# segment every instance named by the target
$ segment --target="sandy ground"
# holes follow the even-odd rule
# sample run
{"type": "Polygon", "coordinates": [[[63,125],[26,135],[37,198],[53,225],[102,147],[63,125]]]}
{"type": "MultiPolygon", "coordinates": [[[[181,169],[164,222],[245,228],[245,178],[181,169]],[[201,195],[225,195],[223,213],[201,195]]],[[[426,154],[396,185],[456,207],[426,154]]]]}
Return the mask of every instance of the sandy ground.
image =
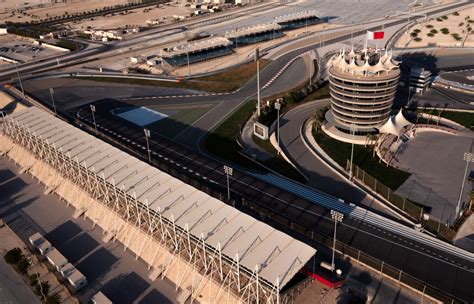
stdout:
{"type": "Polygon", "coordinates": [[[7,21],[22,22],[41,19],[53,16],[58,16],[63,15],[66,11],[70,14],[98,9],[108,6],[113,6],[119,4],[123,4],[128,3],[128,0],[70,0],[66,3],[45,4],[41,4],[42,0],[0,0],[0,21],[7,21]],[[23,11],[25,13],[19,13],[19,11],[23,11]]]}
{"type": "Polygon", "coordinates": [[[128,27],[147,26],[146,20],[165,17],[165,22],[171,22],[173,14],[174,15],[188,16],[194,12],[194,10],[186,7],[178,6],[162,6],[160,9],[155,6],[137,9],[128,11],[127,13],[122,15],[116,14],[113,16],[109,14],[105,17],[89,19],[85,19],[79,22],[75,22],[69,25],[73,28],[79,30],[83,30],[90,26],[92,29],[111,29],[122,28],[128,25],[128,27]]]}
{"type": "MultiPolygon", "coordinates": [[[[474,6],[465,10],[459,11],[459,17],[452,14],[448,15],[448,19],[442,21],[432,20],[418,24],[410,29],[407,34],[403,35],[396,43],[396,47],[404,47],[413,48],[426,47],[431,45],[451,47],[456,46],[461,47],[463,40],[457,41],[453,38],[452,34],[456,33],[464,39],[467,34],[466,26],[469,24],[465,19],[468,15],[474,21],[474,6]],[[417,36],[423,39],[418,42],[414,41],[410,34],[412,32],[417,29],[422,30],[417,36]],[[427,36],[428,33],[435,28],[438,32],[432,37],[427,36]],[[439,31],[443,28],[447,28],[449,30],[449,34],[445,35],[439,31]],[[427,25],[432,25],[434,28],[427,28],[427,25]],[[459,24],[463,23],[463,25],[459,24]]],[[[471,31],[464,43],[464,47],[474,47],[474,35],[471,31]]],[[[474,23],[470,23],[471,28],[474,28],[474,23]]]]}

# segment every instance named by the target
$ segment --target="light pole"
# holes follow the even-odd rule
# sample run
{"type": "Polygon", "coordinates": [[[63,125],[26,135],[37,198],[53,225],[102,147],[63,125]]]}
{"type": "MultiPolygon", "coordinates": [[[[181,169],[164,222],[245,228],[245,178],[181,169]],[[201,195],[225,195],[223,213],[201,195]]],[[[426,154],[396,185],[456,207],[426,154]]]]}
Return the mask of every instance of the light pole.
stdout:
{"type": "Polygon", "coordinates": [[[17,65],[17,63],[15,63],[15,66],[17,74],[18,79],[22,92],[24,99],[25,97],[26,99],[24,90],[21,79],[17,65]]]}
{"type": "Polygon", "coordinates": [[[335,252],[336,236],[337,226],[337,222],[342,222],[342,220],[344,216],[342,213],[332,210],[331,211],[331,217],[334,221],[334,228],[333,247],[332,257],[331,270],[334,271],[335,269],[335,265],[334,261],[335,257],[335,252]]]}
{"type": "Polygon", "coordinates": [[[463,158],[466,163],[465,171],[463,177],[461,188],[457,205],[455,211],[455,219],[457,219],[459,215],[461,207],[461,203],[464,189],[465,181],[467,177],[467,175],[469,164],[470,162],[474,162],[474,157],[472,153],[470,152],[468,153],[464,153],[464,157],[463,158]]]}
{"type": "Polygon", "coordinates": [[[187,51],[187,60],[188,74],[188,78],[190,78],[191,74],[190,64],[189,51],[189,41],[187,41],[187,47],[186,45],[187,51]]]}
{"type": "Polygon", "coordinates": [[[144,131],[147,147],[148,157],[150,164],[151,162],[151,153],[149,145],[149,139],[151,136],[150,130],[149,130],[145,128],[144,131]]]}
{"type": "Polygon", "coordinates": [[[228,200],[230,200],[230,191],[229,176],[232,176],[233,174],[233,168],[226,165],[223,166],[223,167],[226,174],[227,180],[227,188],[228,200]]]}
{"type": "Polygon", "coordinates": [[[91,103],[90,107],[93,119],[93,121],[95,129],[96,134],[98,134],[97,126],[95,118],[95,114],[94,114],[96,111],[95,105],[92,105],[91,103]]]}
{"type": "Polygon", "coordinates": [[[350,167],[349,176],[349,180],[352,181],[353,173],[353,161],[354,149],[355,131],[355,127],[354,123],[353,123],[350,128],[352,132],[351,154],[350,167]]]}
{"type": "Polygon", "coordinates": [[[54,90],[55,89],[51,88],[49,89],[52,102],[52,103],[54,110],[56,116],[57,114],[57,112],[54,99],[54,90]]]}
{"type": "Polygon", "coordinates": [[[260,104],[260,84],[259,69],[260,71],[259,64],[259,60],[257,57],[257,116],[259,117],[261,113],[260,104]]]}
{"type": "Polygon", "coordinates": [[[282,99],[278,98],[274,104],[274,106],[277,111],[277,138],[278,154],[279,154],[281,149],[280,148],[280,133],[279,129],[280,125],[279,121],[281,105],[280,100],[282,99]]]}

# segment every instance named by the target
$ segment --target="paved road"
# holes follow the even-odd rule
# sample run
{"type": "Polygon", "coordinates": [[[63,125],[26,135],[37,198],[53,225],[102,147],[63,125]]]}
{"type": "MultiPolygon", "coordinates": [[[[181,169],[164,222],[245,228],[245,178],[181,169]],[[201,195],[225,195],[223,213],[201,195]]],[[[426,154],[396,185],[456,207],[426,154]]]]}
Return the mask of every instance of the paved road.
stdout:
{"type": "Polygon", "coordinates": [[[0,260],[0,303],[11,304],[40,304],[41,302],[28,285],[24,282],[20,276],[11,266],[5,263],[3,256],[0,260]]]}
{"type": "Polygon", "coordinates": [[[294,108],[285,114],[280,121],[280,137],[282,148],[289,157],[302,171],[309,179],[309,185],[328,194],[344,199],[346,201],[355,202],[367,208],[387,213],[387,208],[381,206],[361,190],[332,170],[323,162],[318,159],[305,145],[301,136],[301,129],[304,123],[316,110],[329,104],[329,99],[313,101],[294,108]]]}

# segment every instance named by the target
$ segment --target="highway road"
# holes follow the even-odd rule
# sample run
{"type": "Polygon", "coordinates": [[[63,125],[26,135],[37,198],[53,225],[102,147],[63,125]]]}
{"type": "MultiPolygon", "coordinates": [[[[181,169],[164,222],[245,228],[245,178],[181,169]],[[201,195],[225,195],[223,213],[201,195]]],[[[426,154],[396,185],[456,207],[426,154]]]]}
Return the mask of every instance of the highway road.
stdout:
{"type": "MultiPolygon", "coordinates": [[[[470,290],[470,284],[474,279],[474,258],[466,259],[455,254],[455,250],[441,250],[436,246],[386,230],[383,223],[375,225],[346,216],[338,229],[338,240],[369,255],[383,260],[386,266],[390,265],[399,269],[465,301],[474,301],[474,296],[470,290]]],[[[303,198],[303,191],[297,191],[300,195],[284,189],[292,186],[290,182],[287,186],[282,185],[278,187],[263,181],[251,174],[236,169],[230,181],[232,196],[236,201],[236,207],[252,214],[257,208],[261,211],[254,215],[271,224],[286,228],[291,227],[298,237],[311,244],[316,244],[308,235],[319,235],[323,243],[330,244],[333,225],[329,210],[308,199],[303,198]]],[[[153,157],[157,166],[200,188],[216,186],[225,189],[226,177],[222,168],[222,163],[153,133],[150,142],[153,157]]],[[[99,126],[99,132],[112,142],[137,153],[143,157],[147,157],[142,148],[146,145],[142,129],[106,114],[111,102],[106,103],[97,102],[96,120],[99,126]]],[[[93,128],[90,111],[81,111],[81,122],[93,128]]],[[[315,201],[331,199],[334,204],[343,204],[335,198],[315,193],[315,201]]]]}

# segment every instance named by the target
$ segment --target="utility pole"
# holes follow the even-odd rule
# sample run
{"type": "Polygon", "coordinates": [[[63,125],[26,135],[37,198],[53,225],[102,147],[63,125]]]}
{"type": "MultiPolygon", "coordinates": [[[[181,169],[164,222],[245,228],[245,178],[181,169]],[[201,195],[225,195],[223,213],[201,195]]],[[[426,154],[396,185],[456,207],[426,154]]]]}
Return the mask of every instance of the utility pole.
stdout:
{"type": "Polygon", "coordinates": [[[280,100],[282,99],[278,98],[275,103],[274,106],[277,111],[277,138],[278,154],[279,154],[281,150],[280,145],[280,122],[279,124],[280,113],[281,105],[280,100]]]}
{"type": "Polygon", "coordinates": [[[187,41],[187,60],[188,74],[188,78],[192,77],[191,76],[190,62],[189,53],[189,41],[187,41]]]}
{"type": "Polygon", "coordinates": [[[145,128],[144,131],[146,142],[148,155],[148,159],[151,164],[151,153],[149,145],[149,139],[151,136],[150,130],[145,128]]]}
{"type": "Polygon", "coordinates": [[[260,84],[259,69],[260,71],[259,64],[259,60],[257,57],[257,116],[259,117],[261,113],[260,104],[260,84]]]}
{"type": "Polygon", "coordinates": [[[93,119],[93,121],[95,129],[96,135],[98,134],[97,126],[95,118],[95,114],[94,114],[96,111],[95,105],[92,105],[91,103],[90,107],[93,119]]]}
{"type": "MultiPolygon", "coordinates": [[[[474,162],[474,158],[472,153],[470,152],[468,153],[464,153],[464,157],[463,158],[466,163],[465,171],[463,177],[462,183],[457,205],[455,211],[455,220],[457,219],[460,214],[461,209],[461,205],[464,188],[466,177],[467,179],[467,175],[470,161],[471,162],[474,162]]],[[[471,149],[472,151],[472,146],[471,149]]]]}
{"type": "Polygon", "coordinates": [[[350,168],[349,175],[349,180],[352,181],[353,175],[353,161],[354,149],[355,131],[355,127],[354,122],[351,126],[352,135],[351,154],[350,168]]]}
{"type": "Polygon", "coordinates": [[[335,250],[337,231],[337,224],[338,222],[342,222],[344,215],[341,213],[334,210],[331,210],[331,217],[334,221],[334,228],[333,247],[332,257],[331,270],[334,271],[335,269],[335,261],[334,263],[335,257],[335,250]]]}
{"type": "Polygon", "coordinates": [[[55,104],[54,95],[54,90],[53,88],[49,88],[51,98],[54,111],[55,115],[57,115],[57,112],[55,104]]]}
{"type": "Polygon", "coordinates": [[[17,65],[17,63],[15,63],[15,66],[17,74],[18,79],[22,92],[24,98],[26,98],[24,89],[22,83],[21,79],[17,65]]]}
{"type": "Polygon", "coordinates": [[[223,167],[226,174],[227,180],[227,189],[228,199],[230,202],[230,187],[229,176],[232,176],[233,174],[233,168],[226,165],[223,166],[223,167]]]}

